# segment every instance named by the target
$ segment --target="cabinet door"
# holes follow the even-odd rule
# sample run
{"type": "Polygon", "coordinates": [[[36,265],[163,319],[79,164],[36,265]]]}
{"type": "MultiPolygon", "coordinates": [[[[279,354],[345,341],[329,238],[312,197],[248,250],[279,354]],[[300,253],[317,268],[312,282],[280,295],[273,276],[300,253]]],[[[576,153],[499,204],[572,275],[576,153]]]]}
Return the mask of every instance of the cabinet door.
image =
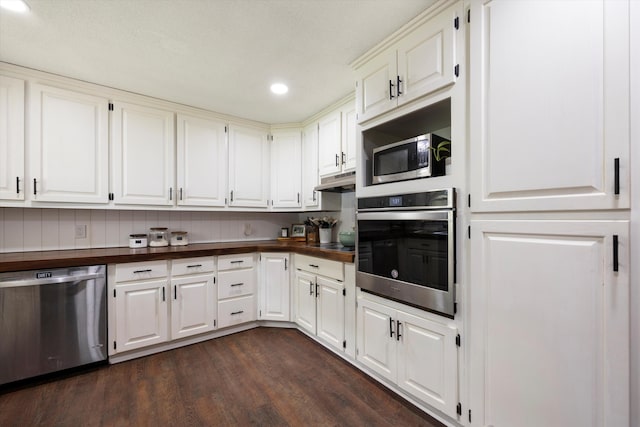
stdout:
{"type": "Polygon", "coordinates": [[[397,317],[398,363],[397,383],[403,389],[428,404],[448,415],[455,419],[458,399],[457,387],[458,383],[458,358],[456,342],[457,329],[446,325],[398,311],[397,317]]]}
{"type": "Polygon", "coordinates": [[[356,164],[356,114],[355,105],[350,105],[342,110],[342,136],[341,159],[341,163],[342,171],[345,172],[355,170],[356,164]]]}
{"type": "Polygon", "coordinates": [[[471,277],[475,279],[470,291],[469,307],[473,307],[470,319],[470,395],[474,421],[477,425],[501,427],[518,425],[541,426],[628,426],[629,421],[629,225],[626,221],[471,221],[471,277]],[[614,236],[618,236],[617,269],[615,259],[614,236]]]}
{"type": "Polygon", "coordinates": [[[396,381],[397,371],[397,352],[395,322],[396,311],[383,305],[364,299],[359,299],[357,313],[357,359],[362,363],[385,378],[396,381]]]}
{"type": "Polygon", "coordinates": [[[399,43],[397,49],[398,73],[399,80],[397,89],[399,93],[398,100],[398,105],[404,104],[455,82],[454,68],[456,64],[455,49],[455,41],[456,29],[454,25],[454,19],[458,17],[459,27],[462,13],[462,1],[454,5],[416,29],[399,43]]]}
{"type": "Polygon", "coordinates": [[[302,327],[311,333],[316,335],[316,276],[298,270],[296,274],[295,293],[296,298],[295,323],[302,327]]]}
{"type": "Polygon", "coordinates": [[[171,339],[176,339],[210,331],[214,329],[215,312],[217,307],[215,293],[214,276],[212,273],[203,275],[182,277],[171,281],[171,339]]]}
{"type": "Polygon", "coordinates": [[[142,282],[136,282],[115,286],[116,298],[116,347],[118,353],[164,342],[168,340],[168,313],[166,289],[166,280],[154,280],[142,282]]]}
{"type": "Polygon", "coordinates": [[[261,253],[261,281],[259,289],[259,319],[264,320],[290,321],[290,305],[289,254],[271,253],[261,253]]]}
{"type": "Polygon", "coordinates": [[[0,199],[17,200],[24,200],[24,101],[25,85],[23,80],[0,75],[0,199]]]}
{"type": "Polygon", "coordinates": [[[174,205],[174,113],[150,107],[120,102],[115,102],[112,117],[112,147],[113,187],[115,204],[174,205]]]}
{"type": "Polygon", "coordinates": [[[472,3],[470,66],[475,70],[470,77],[470,129],[472,210],[479,211],[572,210],[629,208],[629,122],[629,1],[589,1],[517,2],[496,0],[472,3]],[[619,195],[615,195],[616,175],[619,180],[619,195]]]}
{"type": "Polygon", "coordinates": [[[229,137],[229,206],[240,207],[267,207],[269,187],[269,145],[266,131],[231,125],[229,137]]]}
{"type": "Polygon", "coordinates": [[[225,202],[227,186],[227,128],[224,122],[177,114],[177,201],[179,206],[225,206],[225,202]]]}
{"type": "Polygon", "coordinates": [[[343,291],[345,286],[342,283],[318,276],[317,279],[318,290],[317,305],[317,335],[338,349],[343,350],[343,343],[345,339],[345,307],[343,291]]]}
{"type": "Polygon", "coordinates": [[[397,106],[397,58],[395,49],[391,49],[386,52],[374,58],[360,68],[356,70],[356,106],[358,114],[357,118],[359,122],[363,122],[392,109],[397,106]]]}
{"type": "Polygon", "coordinates": [[[302,205],[301,195],[302,175],[302,149],[301,134],[299,130],[291,130],[287,131],[274,131],[271,147],[271,204],[273,208],[300,208],[302,205]]]}
{"type": "Polygon", "coordinates": [[[31,193],[33,201],[92,203],[108,203],[108,99],[37,83],[32,83],[30,87],[29,120],[29,153],[31,193]]]}
{"type": "Polygon", "coordinates": [[[305,208],[314,208],[319,206],[319,201],[320,195],[314,189],[319,183],[318,160],[318,124],[314,123],[304,128],[303,139],[303,145],[302,154],[303,158],[302,179],[302,195],[303,203],[305,208]]]}
{"type": "Polygon", "coordinates": [[[323,118],[319,122],[319,176],[325,176],[335,174],[341,172],[341,116],[339,110],[323,118]]]}

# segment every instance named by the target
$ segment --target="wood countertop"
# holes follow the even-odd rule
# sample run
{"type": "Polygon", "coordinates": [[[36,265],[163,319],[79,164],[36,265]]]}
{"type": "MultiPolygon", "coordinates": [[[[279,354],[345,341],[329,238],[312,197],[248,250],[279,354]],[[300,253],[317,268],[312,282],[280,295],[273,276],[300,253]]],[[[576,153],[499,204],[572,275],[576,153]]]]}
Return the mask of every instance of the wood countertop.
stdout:
{"type": "Polygon", "coordinates": [[[348,263],[354,263],[355,251],[345,251],[300,243],[272,240],[274,241],[254,241],[190,244],[186,246],[151,247],[134,249],[126,247],[26,252],[0,253],[0,272],[41,269],[101,264],[109,264],[208,256],[235,254],[254,252],[289,252],[303,254],[348,263]]]}

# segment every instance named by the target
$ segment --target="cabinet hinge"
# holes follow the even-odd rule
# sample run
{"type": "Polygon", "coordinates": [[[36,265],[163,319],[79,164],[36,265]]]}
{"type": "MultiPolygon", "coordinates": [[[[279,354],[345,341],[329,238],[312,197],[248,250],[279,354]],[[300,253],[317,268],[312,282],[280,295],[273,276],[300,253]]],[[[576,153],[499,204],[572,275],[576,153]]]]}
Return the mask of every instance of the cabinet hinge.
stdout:
{"type": "Polygon", "coordinates": [[[458,402],[456,409],[456,411],[458,415],[462,415],[462,406],[460,402],[458,402]]]}
{"type": "Polygon", "coordinates": [[[456,64],[454,68],[454,73],[456,77],[459,77],[459,64],[456,64]]]}
{"type": "Polygon", "coordinates": [[[471,237],[471,228],[469,224],[468,229],[468,239],[472,238],[471,237]]]}
{"type": "Polygon", "coordinates": [[[468,410],[468,420],[470,424],[471,422],[471,410],[468,410]]]}
{"type": "Polygon", "coordinates": [[[343,348],[346,348],[346,340],[344,340],[343,343],[343,348]]]}
{"type": "Polygon", "coordinates": [[[113,343],[113,349],[116,350],[117,349],[117,345],[115,340],[113,343]]]}
{"type": "Polygon", "coordinates": [[[469,194],[468,197],[468,206],[470,209],[471,205],[471,194],[469,194]]]}
{"type": "Polygon", "coordinates": [[[109,103],[108,106],[108,110],[110,111],[114,111],[114,105],[113,103],[109,103]]]}
{"type": "Polygon", "coordinates": [[[467,22],[470,23],[470,9],[468,9],[467,14],[467,22]]]}
{"type": "Polygon", "coordinates": [[[456,17],[454,19],[454,27],[457,31],[459,28],[459,19],[460,18],[456,17]]]}
{"type": "Polygon", "coordinates": [[[456,346],[460,347],[461,345],[461,338],[460,334],[457,334],[455,341],[456,345],[456,346]]]}
{"type": "Polygon", "coordinates": [[[342,292],[343,296],[346,296],[346,289],[343,288],[342,292]]]}

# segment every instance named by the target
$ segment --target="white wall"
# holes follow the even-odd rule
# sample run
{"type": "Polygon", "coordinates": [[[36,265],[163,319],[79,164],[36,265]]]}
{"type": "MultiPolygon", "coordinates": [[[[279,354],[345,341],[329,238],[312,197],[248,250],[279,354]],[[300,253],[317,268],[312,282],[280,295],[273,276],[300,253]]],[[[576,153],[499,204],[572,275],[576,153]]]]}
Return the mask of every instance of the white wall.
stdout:
{"type": "Polygon", "coordinates": [[[298,213],[282,213],[204,212],[160,211],[102,210],[15,208],[0,208],[0,253],[7,252],[98,248],[128,246],[128,238],[130,233],[147,233],[149,228],[162,226],[174,231],[188,231],[189,243],[199,243],[229,241],[276,239],[281,227],[289,227],[298,220],[298,213]],[[86,239],[75,239],[75,225],[86,225],[86,239]]]}

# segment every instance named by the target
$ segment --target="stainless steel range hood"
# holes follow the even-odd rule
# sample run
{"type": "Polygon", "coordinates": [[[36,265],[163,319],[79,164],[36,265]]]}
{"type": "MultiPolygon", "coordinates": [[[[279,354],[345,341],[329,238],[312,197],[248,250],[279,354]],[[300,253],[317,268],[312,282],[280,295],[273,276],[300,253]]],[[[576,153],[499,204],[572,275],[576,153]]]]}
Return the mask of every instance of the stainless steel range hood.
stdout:
{"type": "Polygon", "coordinates": [[[340,193],[345,192],[355,191],[355,171],[350,172],[322,178],[320,184],[314,188],[315,191],[338,192],[340,193]]]}

